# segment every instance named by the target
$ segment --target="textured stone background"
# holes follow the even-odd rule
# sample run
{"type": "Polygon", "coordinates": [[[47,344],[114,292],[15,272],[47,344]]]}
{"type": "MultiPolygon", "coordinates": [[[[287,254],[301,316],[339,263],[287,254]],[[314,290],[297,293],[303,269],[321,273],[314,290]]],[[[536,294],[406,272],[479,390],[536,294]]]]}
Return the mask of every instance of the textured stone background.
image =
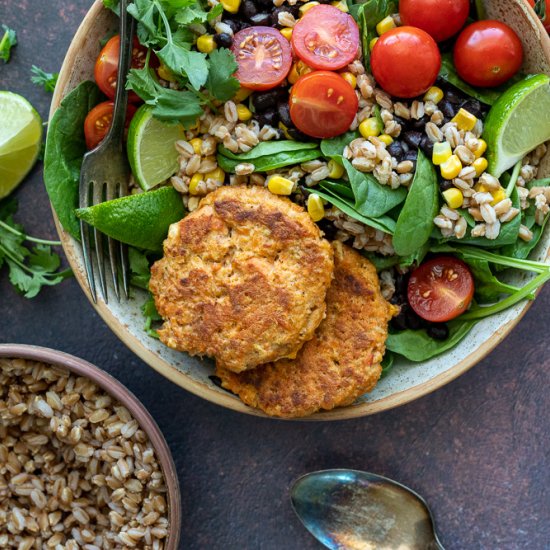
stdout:
{"type": "MultiPolygon", "coordinates": [[[[31,302],[14,293],[4,271],[0,276],[0,342],[31,343],[55,348],[83,357],[113,374],[133,391],[149,409],[166,436],[178,468],[183,500],[182,548],[237,550],[315,549],[320,547],[302,528],[288,504],[288,485],[300,474],[321,468],[350,467],[380,473],[405,483],[424,495],[434,510],[446,549],[550,549],[550,429],[548,425],[550,368],[547,334],[550,287],[546,288],[517,329],[497,349],[471,371],[439,391],[407,406],[373,417],[338,423],[286,423],[239,415],[203,401],[162,378],[131,353],[99,319],[73,279],[45,291],[31,302]]],[[[33,63],[50,72],[59,70],[66,48],[92,0],[60,1],[0,0],[0,22],[17,29],[20,42],[9,65],[0,64],[0,88],[24,94],[45,118],[51,96],[30,83],[30,68],[33,63]]],[[[33,234],[53,238],[55,234],[39,164],[16,194],[20,201],[19,219],[33,234]]]]}

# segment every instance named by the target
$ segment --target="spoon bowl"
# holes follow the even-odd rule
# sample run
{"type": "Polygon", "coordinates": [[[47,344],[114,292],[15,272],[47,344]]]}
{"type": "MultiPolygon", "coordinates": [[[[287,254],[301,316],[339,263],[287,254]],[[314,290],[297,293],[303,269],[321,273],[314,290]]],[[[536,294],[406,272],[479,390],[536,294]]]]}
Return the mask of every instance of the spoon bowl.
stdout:
{"type": "Polygon", "coordinates": [[[291,502],[296,513],[309,532],[330,550],[444,550],[436,535],[432,514],[423,498],[407,487],[383,476],[361,471],[344,469],[335,469],[309,473],[295,481],[291,489],[291,502]]]}

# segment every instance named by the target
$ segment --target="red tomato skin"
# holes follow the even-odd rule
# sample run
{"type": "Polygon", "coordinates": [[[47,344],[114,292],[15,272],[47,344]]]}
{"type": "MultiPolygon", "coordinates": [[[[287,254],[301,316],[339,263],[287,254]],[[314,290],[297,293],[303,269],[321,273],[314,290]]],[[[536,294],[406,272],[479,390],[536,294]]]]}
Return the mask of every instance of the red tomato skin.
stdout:
{"type": "Polygon", "coordinates": [[[472,300],[474,293],[474,280],[468,265],[454,256],[438,256],[425,262],[413,271],[409,279],[407,297],[410,305],[417,315],[430,322],[445,322],[457,317],[466,311],[472,300]]]}
{"type": "Polygon", "coordinates": [[[454,36],[464,25],[467,19],[469,12],[469,0],[400,0],[399,7],[399,12],[403,24],[419,28],[423,30],[432,36],[436,42],[440,42],[454,36]]]}
{"type": "Polygon", "coordinates": [[[352,17],[332,5],[320,4],[310,9],[297,23],[293,29],[291,40],[294,53],[311,68],[322,70],[338,70],[350,64],[358,56],[360,39],[358,26],[352,17]],[[329,43],[324,42],[318,53],[313,52],[311,47],[307,45],[310,41],[315,41],[316,36],[322,38],[324,34],[329,43]]]}
{"type": "Polygon", "coordinates": [[[273,88],[279,85],[287,75],[292,65],[292,51],[288,40],[275,28],[263,26],[256,26],[243,29],[234,35],[233,42],[231,49],[238,63],[238,69],[234,76],[238,79],[243,87],[259,91],[273,88]],[[246,40],[250,36],[256,36],[262,41],[273,37],[276,41],[274,53],[274,58],[265,58],[260,66],[254,66],[255,58],[254,54],[255,50],[247,46],[246,40]],[[276,59],[280,56],[280,60],[276,59]]]}
{"type": "Polygon", "coordinates": [[[521,66],[523,58],[523,46],[517,34],[508,26],[498,21],[490,20],[476,22],[466,27],[457,38],[453,53],[454,62],[457,72],[461,78],[473,86],[486,87],[493,87],[504,83],[517,73],[521,66]]]}
{"type": "Polygon", "coordinates": [[[371,54],[371,65],[374,78],[383,89],[391,95],[402,98],[412,98],[420,95],[427,91],[435,82],[441,66],[441,56],[437,45],[433,38],[423,30],[407,26],[403,26],[391,30],[383,34],[375,44],[371,54]]]}
{"type": "MultiPolygon", "coordinates": [[[[105,101],[95,106],[88,114],[84,123],[84,129],[86,145],[88,150],[95,149],[105,137],[111,125],[114,106],[114,101],[105,101]]],[[[125,124],[126,130],[137,109],[134,105],[128,104],[125,124]]]]}
{"type": "Polygon", "coordinates": [[[314,71],[303,76],[293,85],[289,100],[290,116],[297,129],[309,136],[320,139],[334,137],[347,131],[352,123],[358,109],[358,98],[352,87],[339,74],[329,71],[314,71]]]}

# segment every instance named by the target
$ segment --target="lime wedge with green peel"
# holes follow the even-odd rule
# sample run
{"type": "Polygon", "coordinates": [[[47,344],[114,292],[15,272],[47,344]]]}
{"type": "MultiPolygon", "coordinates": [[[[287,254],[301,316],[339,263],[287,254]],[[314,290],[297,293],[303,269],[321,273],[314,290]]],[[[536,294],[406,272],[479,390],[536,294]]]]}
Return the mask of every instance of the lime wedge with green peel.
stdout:
{"type": "Polygon", "coordinates": [[[488,172],[497,177],[513,166],[527,154],[542,143],[550,139],[550,77],[543,74],[529,76],[518,82],[505,91],[493,105],[486,119],[483,136],[488,145],[487,150],[488,172]]]}
{"type": "Polygon", "coordinates": [[[76,210],[77,216],[110,237],[138,248],[155,251],[161,251],[163,242],[168,233],[169,226],[183,218],[185,213],[181,197],[177,191],[171,187],[163,187],[154,191],[132,195],[104,202],[94,206],[76,210]]]}
{"type": "Polygon", "coordinates": [[[165,180],[177,172],[179,167],[178,153],[175,147],[175,142],[186,138],[183,126],[179,124],[170,124],[159,120],[153,117],[152,110],[149,106],[144,105],[138,109],[131,122],[128,132],[127,151],[130,164],[135,178],[142,189],[149,190],[165,180]]]}
{"type": "Polygon", "coordinates": [[[28,101],[20,95],[5,91],[0,91],[0,199],[8,195],[17,187],[34,165],[39,154],[41,146],[42,128],[42,122],[40,116],[28,101]]]}

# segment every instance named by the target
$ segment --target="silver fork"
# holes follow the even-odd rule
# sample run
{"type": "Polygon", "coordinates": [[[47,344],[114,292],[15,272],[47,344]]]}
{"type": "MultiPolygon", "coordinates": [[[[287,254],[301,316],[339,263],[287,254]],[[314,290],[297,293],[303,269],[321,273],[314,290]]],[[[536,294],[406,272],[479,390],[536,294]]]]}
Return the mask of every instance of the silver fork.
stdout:
{"type": "MultiPolygon", "coordinates": [[[[128,0],[120,0],[120,47],[114,111],[111,127],[105,139],[94,149],[84,156],[81,171],[79,189],[79,207],[83,208],[119,197],[127,195],[130,170],[123,142],[128,97],[128,93],[125,88],[127,74],[131,65],[133,33],[133,19],[127,12],[128,0]]],[[[108,251],[111,276],[116,297],[120,302],[119,279],[119,270],[121,274],[124,297],[128,300],[129,274],[127,246],[113,239],[108,237],[108,251]]],[[[97,299],[89,225],[81,219],[80,228],[85,268],[92,299],[97,304],[97,299]]],[[[104,246],[104,235],[93,227],[93,241],[95,245],[99,283],[104,302],[108,303],[108,296],[105,269],[104,246]]]]}

